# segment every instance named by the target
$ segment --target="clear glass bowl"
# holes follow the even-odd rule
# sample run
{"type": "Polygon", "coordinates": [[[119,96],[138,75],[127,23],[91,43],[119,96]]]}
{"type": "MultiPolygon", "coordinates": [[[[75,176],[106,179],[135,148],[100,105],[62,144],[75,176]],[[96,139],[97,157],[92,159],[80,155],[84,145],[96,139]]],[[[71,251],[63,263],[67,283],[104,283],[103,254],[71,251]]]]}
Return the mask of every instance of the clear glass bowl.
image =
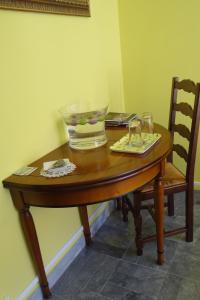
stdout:
{"type": "Polygon", "coordinates": [[[97,107],[95,110],[94,106],[84,105],[84,102],[82,105],[78,104],[68,105],[60,109],[64,121],[69,142],[69,146],[74,149],[80,150],[84,150],[96,148],[104,145],[107,141],[105,130],[105,118],[108,108],[108,104],[103,107],[97,107]]]}

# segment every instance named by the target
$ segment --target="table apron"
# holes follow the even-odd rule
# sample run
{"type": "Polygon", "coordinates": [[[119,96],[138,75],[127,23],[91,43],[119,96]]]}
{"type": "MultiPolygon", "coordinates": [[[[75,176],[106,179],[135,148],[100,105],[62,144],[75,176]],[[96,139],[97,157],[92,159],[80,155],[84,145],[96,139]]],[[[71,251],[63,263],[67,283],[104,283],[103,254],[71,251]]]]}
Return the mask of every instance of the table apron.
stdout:
{"type": "MultiPolygon", "coordinates": [[[[50,207],[69,207],[85,205],[93,204],[106,201],[125,194],[138,189],[139,188],[149,182],[157,176],[160,172],[161,168],[161,164],[159,163],[144,171],[137,175],[134,174],[132,177],[126,178],[121,178],[118,182],[106,183],[105,181],[103,185],[93,186],[81,189],[73,190],[58,189],[51,191],[20,191],[23,198],[23,202],[31,206],[50,207]]],[[[17,206],[17,203],[14,204],[17,206]]]]}

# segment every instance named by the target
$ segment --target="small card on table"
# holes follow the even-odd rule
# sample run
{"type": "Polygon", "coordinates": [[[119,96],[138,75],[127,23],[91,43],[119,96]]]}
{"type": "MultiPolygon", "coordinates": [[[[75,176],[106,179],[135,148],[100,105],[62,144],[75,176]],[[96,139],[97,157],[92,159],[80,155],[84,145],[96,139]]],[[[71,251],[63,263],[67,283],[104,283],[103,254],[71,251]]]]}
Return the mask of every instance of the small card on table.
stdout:
{"type": "Polygon", "coordinates": [[[37,168],[38,167],[29,167],[25,166],[19,169],[15,172],[14,171],[14,175],[18,175],[20,176],[24,175],[25,176],[29,175],[34,172],[37,168]]]}

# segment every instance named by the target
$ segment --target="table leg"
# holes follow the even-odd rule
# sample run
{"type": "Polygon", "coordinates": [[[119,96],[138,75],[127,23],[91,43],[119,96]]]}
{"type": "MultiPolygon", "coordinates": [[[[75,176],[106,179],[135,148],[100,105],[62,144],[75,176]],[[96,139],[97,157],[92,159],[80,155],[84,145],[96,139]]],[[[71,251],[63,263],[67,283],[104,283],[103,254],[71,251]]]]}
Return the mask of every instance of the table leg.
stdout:
{"type": "Polygon", "coordinates": [[[157,244],[157,250],[158,256],[157,261],[159,265],[162,265],[164,262],[164,192],[163,185],[161,179],[161,177],[160,177],[155,180],[155,189],[156,193],[155,206],[156,228],[157,244]]]}
{"type": "Polygon", "coordinates": [[[79,213],[81,221],[83,227],[83,231],[85,239],[86,244],[87,246],[91,244],[92,241],[91,236],[89,221],[88,219],[87,206],[82,206],[78,207],[79,211],[79,213]]]}
{"type": "Polygon", "coordinates": [[[42,258],[39,243],[37,236],[37,234],[32,216],[29,209],[29,206],[24,203],[23,198],[23,194],[19,192],[15,191],[11,191],[11,195],[15,206],[18,210],[22,226],[28,246],[32,255],[33,262],[34,266],[39,278],[39,281],[43,295],[44,298],[49,298],[51,297],[51,293],[49,287],[46,275],[42,258]]]}

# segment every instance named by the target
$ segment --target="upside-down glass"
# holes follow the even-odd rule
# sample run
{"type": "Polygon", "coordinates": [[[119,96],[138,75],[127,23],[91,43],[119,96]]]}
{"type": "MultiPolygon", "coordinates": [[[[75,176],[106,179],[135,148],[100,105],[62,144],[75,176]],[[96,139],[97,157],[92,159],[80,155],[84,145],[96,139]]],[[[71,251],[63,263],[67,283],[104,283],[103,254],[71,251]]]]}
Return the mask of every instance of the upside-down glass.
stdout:
{"type": "Polygon", "coordinates": [[[129,122],[129,137],[128,142],[129,146],[133,146],[138,147],[142,145],[143,144],[143,140],[141,134],[141,120],[138,118],[136,118],[129,122]]]}
{"type": "Polygon", "coordinates": [[[64,121],[69,142],[69,146],[74,149],[80,150],[84,150],[96,148],[103,145],[107,142],[105,131],[105,116],[107,112],[108,105],[102,106],[100,105],[84,103],[78,103],[70,105],[66,105],[66,106],[60,109],[64,121]]]}
{"type": "Polygon", "coordinates": [[[142,126],[141,130],[143,134],[147,133],[148,134],[153,134],[154,130],[153,121],[153,117],[151,112],[145,112],[141,114],[141,118],[142,126]]]}

